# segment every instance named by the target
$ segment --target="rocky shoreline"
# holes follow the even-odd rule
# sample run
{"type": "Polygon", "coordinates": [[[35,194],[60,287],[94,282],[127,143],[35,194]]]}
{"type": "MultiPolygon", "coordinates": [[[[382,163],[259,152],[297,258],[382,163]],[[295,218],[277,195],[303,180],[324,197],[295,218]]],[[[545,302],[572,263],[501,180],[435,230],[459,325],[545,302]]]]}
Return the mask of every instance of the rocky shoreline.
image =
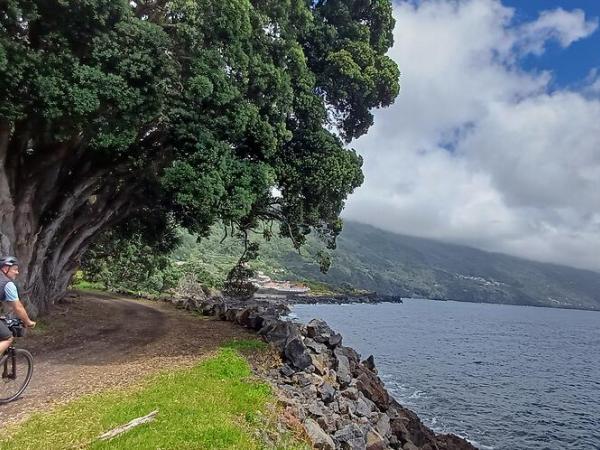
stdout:
{"type": "Polygon", "coordinates": [[[391,303],[402,303],[403,301],[400,296],[389,295],[374,293],[367,293],[360,295],[355,295],[345,294],[326,296],[328,295],[311,295],[303,294],[289,295],[287,298],[287,304],[340,304],[359,303],[372,304],[388,302],[391,303]]]}
{"type": "Polygon", "coordinates": [[[252,300],[242,301],[224,298],[219,295],[207,296],[200,293],[167,300],[179,307],[235,323],[255,331],[279,353],[281,360],[280,366],[268,370],[264,374],[277,389],[280,400],[285,406],[286,412],[301,422],[315,449],[356,449],[379,450],[383,449],[424,450],[471,450],[476,449],[468,441],[451,434],[437,435],[422,423],[416,414],[400,405],[388,392],[380,379],[372,355],[362,361],[359,354],[353,349],[342,344],[343,337],[331,329],[324,321],[314,320],[305,325],[283,319],[289,310],[286,304],[252,300]]]}

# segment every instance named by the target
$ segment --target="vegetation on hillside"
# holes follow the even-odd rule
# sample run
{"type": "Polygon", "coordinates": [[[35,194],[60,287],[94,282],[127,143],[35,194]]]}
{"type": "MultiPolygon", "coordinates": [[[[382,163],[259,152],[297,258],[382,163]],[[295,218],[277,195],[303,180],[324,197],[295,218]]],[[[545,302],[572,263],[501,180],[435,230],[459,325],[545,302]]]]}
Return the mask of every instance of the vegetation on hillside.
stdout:
{"type": "Polygon", "coordinates": [[[345,144],[366,133],[373,122],[372,109],[392,104],[399,90],[399,68],[386,54],[392,43],[392,0],[188,0],[86,0],[45,1],[9,0],[0,3],[0,251],[17,255],[31,309],[43,310],[62,295],[85,252],[104,233],[125,238],[154,253],[162,249],[179,225],[203,236],[216,221],[246,233],[263,220],[282,222],[281,232],[299,246],[313,229],[327,237],[331,246],[341,227],[339,216],[347,195],[362,183],[361,158],[345,144]]]}
{"type": "MultiPolygon", "coordinates": [[[[252,238],[260,247],[258,258],[249,263],[250,268],[263,272],[274,279],[300,281],[314,289],[314,293],[327,295],[361,289],[406,297],[512,304],[600,309],[600,274],[567,267],[529,261],[505,255],[486,252],[467,247],[390,233],[370,226],[352,222],[347,222],[334,250],[328,253],[332,262],[330,270],[325,274],[321,272],[318,262],[318,255],[324,244],[313,235],[299,253],[288,240],[276,235],[266,241],[262,235],[256,235],[252,238]]],[[[183,232],[179,235],[180,245],[169,255],[167,269],[158,269],[158,265],[153,266],[156,270],[150,278],[138,286],[150,288],[154,279],[191,275],[206,286],[221,287],[230,269],[236,262],[244,248],[238,239],[228,237],[223,240],[223,230],[216,226],[209,236],[198,241],[193,235],[183,232]]],[[[108,279],[118,280],[124,290],[134,290],[135,283],[117,275],[134,271],[118,266],[107,271],[108,279]]],[[[106,257],[103,262],[108,269],[112,259],[106,257]]]]}
{"type": "Polygon", "coordinates": [[[600,273],[531,261],[502,254],[487,252],[468,247],[390,233],[370,226],[347,221],[334,253],[332,266],[327,275],[320,273],[317,267],[293,253],[286,253],[279,261],[279,265],[285,267],[289,276],[313,279],[339,286],[346,284],[366,289],[408,297],[494,303],[593,309],[600,310],[600,273]]]}

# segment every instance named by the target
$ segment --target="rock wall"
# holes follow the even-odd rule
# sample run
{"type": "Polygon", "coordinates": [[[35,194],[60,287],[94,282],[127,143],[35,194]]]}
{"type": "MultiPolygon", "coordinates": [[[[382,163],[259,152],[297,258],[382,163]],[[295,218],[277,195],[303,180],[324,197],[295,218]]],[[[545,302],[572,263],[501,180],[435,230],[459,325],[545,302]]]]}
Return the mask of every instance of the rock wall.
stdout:
{"type": "Polygon", "coordinates": [[[342,344],[343,337],[331,329],[324,321],[314,320],[305,325],[280,319],[288,310],[285,305],[268,303],[235,301],[218,296],[207,297],[201,295],[169,300],[180,307],[235,323],[253,330],[280,353],[283,364],[279,367],[268,371],[267,376],[279,391],[279,396],[288,411],[301,421],[315,449],[360,449],[377,450],[390,448],[408,450],[471,450],[476,448],[465,440],[454,435],[437,435],[423,424],[416,414],[400,405],[388,392],[380,379],[372,355],[362,362],[357,351],[342,344]]]}

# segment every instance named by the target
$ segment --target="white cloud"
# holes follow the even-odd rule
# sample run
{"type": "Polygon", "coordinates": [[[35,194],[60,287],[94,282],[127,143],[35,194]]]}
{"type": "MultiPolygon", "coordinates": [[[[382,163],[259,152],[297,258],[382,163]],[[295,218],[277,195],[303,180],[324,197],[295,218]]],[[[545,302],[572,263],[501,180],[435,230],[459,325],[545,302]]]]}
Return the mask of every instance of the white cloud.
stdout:
{"type": "Polygon", "coordinates": [[[597,67],[590,70],[590,71],[584,82],[583,92],[589,95],[594,96],[600,96],[600,74],[597,67]]]}
{"type": "Polygon", "coordinates": [[[395,44],[390,54],[398,63],[402,72],[402,89],[395,106],[377,112],[374,129],[353,145],[365,156],[366,183],[349,200],[344,216],[398,232],[462,243],[530,258],[600,270],[600,141],[600,99],[590,93],[599,78],[593,72],[580,92],[569,90],[550,91],[551,74],[546,72],[525,72],[519,68],[518,61],[524,54],[540,55],[551,41],[565,47],[596,32],[597,21],[585,17],[581,11],[556,10],[543,12],[535,21],[514,24],[514,11],[495,0],[431,0],[418,3],[406,2],[395,5],[395,44]]]}
{"type": "Polygon", "coordinates": [[[580,10],[568,12],[559,7],[558,9],[543,12],[537,20],[526,24],[519,31],[519,39],[520,43],[526,51],[536,54],[542,54],[547,41],[555,39],[564,49],[576,41],[586,37],[595,31],[598,25],[597,19],[590,20],[586,20],[584,13],[580,10]]]}

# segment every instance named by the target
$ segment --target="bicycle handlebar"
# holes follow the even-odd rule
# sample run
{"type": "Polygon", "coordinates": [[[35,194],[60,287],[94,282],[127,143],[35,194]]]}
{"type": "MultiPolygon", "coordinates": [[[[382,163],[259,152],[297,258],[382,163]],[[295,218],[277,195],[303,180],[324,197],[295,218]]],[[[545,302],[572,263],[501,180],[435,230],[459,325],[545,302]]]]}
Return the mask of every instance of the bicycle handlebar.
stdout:
{"type": "Polygon", "coordinates": [[[24,336],[26,328],[23,321],[17,318],[8,318],[2,317],[1,319],[5,322],[6,326],[10,329],[15,337],[20,337],[24,336]]]}

